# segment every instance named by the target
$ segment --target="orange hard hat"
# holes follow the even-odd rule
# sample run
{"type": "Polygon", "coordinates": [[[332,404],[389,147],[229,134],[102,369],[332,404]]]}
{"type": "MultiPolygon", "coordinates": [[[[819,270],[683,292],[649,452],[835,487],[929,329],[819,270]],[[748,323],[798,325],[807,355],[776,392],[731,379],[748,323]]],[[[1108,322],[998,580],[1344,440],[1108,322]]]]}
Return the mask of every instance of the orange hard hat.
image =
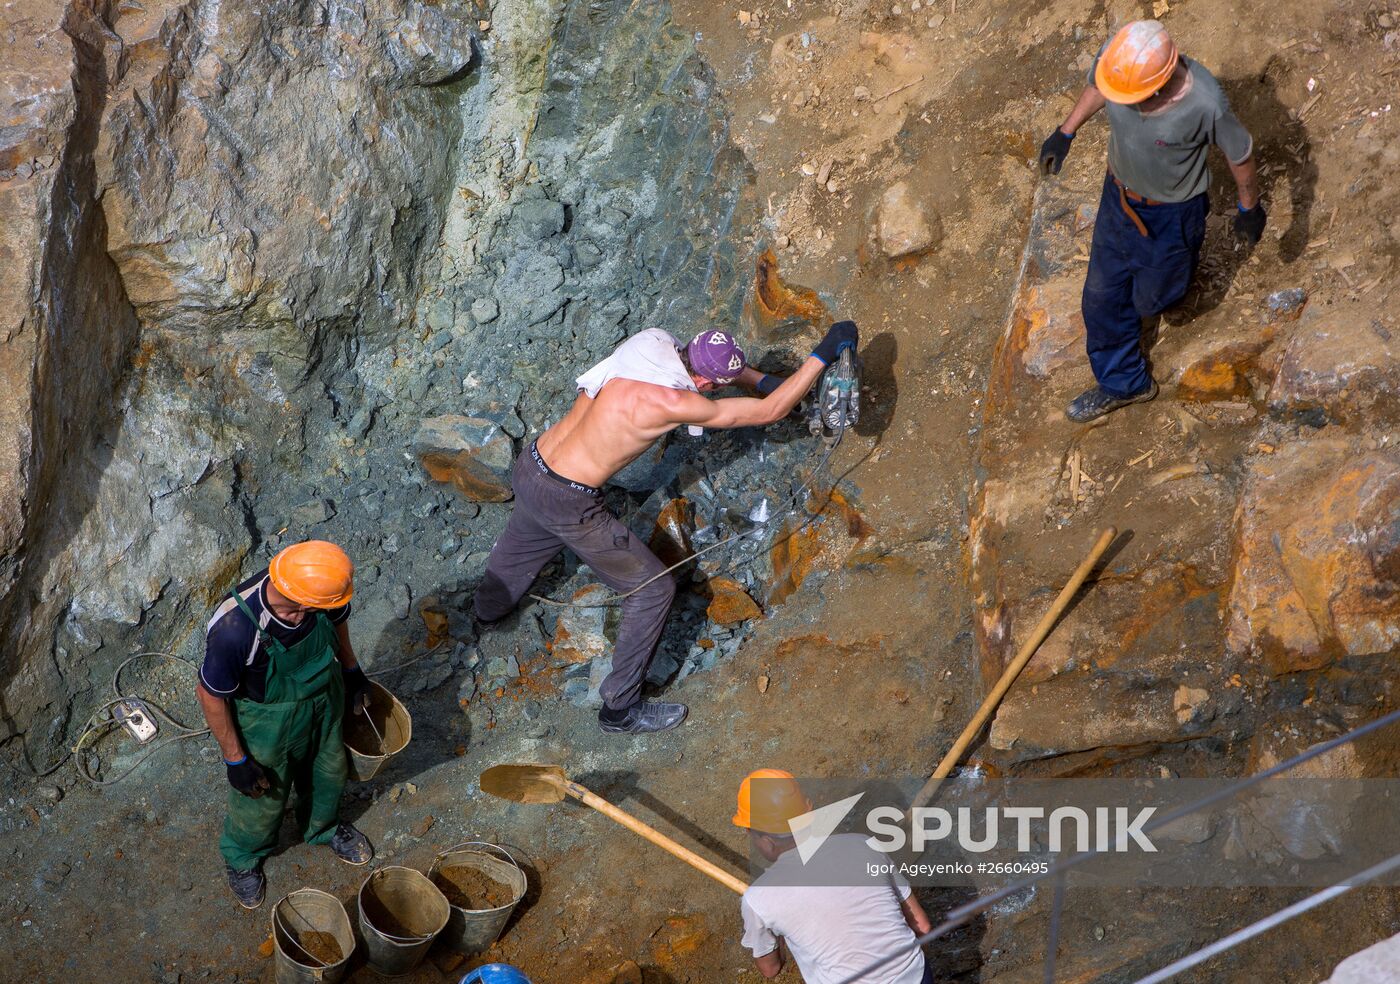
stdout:
{"type": "Polygon", "coordinates": [[[1135,104],[1148,99],[1163,87],[1171,77],[1179,61],[1179,52],[1163,24],[1155,20],[1129,22],[1117,32],[1100,55],[1095,72],[1095,86],[1107,100],[1122,104],[1135,104]]]}
{"type": "Polygon", "coordinates": [[[776,769],[759,769],[749,774],[741,783],[738,794],[737,810],[732,822],[738,826],[765,833],[787,835],[791,833],[790,820],[812,810],[812,804],[803,793],[791,773],[776,769]]]}
{"type": "Polygon", "coordinates": [[[339,608],[349,602],[353,593],[353,564],[348,555],[338,546],[327,541],[309,540],[286,547],[273,558],[269,567],[270,578],[277,591],[293,602],[310,608],[325,609],[339,608]]]}

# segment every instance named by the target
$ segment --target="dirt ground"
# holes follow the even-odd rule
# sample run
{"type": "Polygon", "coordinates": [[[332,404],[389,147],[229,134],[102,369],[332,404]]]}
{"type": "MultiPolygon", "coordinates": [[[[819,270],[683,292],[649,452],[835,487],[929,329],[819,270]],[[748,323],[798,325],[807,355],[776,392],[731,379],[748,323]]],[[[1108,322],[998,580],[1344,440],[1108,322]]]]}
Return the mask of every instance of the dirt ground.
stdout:
{"type": "MultiPolygon", "coordinates": [[[[925,776],[967,720],[983,694],[964,550],[987,376],[1016,283],[1037,179],[1031,162],[1041,140],[1064,115],[1110,22],[1150,14],[1150,4],[1065,0],[1030,6],[980,0],[852,2],[676,0],[675,16],[713,67],[769,219],[755,241],[774,244],[784,279],[817,289],[833,313],[860,321],[867,366],[867,417],[832,466],[857,486],[860,523],[827,533],[812,574],[733,660],[671,688],[693,710],[679,732],[637,742],[599,737],[592,716],[527,688],[500,696],[495,727],[473,733],[449,697],[415,707],[415,743],[350,811],[389,862],[426,867],[437,852],[465,839],[490,839],[520,850],[532,891],[492,957],[520,964],[537,982],[612,981],[611,969],[634,960],[646,982],[758,981],[739,939],[738,899],[577,805],[511,806],[482,795],[475,776],[498,761],[560,762],[583,784],[727,866],[744,869],[746,840],[729,822],[738,779],[761,765],[805,775],[925,776]],[[943,239],[914,261],[889,262],[873,240],[873,213],[881,192],[901,179],[939,215],[943,239]]],[[[1396,247],[1395,56],[1380,62],[1385,32],[1377,3],[1282,0],[1265,8],[1222,0],[1182,0],[1162,15],[1186,51],[1220,76],[1258,147],[1272,214],[1264,245],[1242,264],[1226,236],[1232,187],[1216,154],[1215,206],[1198,299],[1169,321],[1206,330],[1191,305],[1207,294],[1258,294],[1306,280],[1317,304],[1355,292],[1385,303],[1396,247]],[[1304,110],[1308,145],[1285,142],[1295,110],[1304,110]]],[[[0,913],[7,953],[0,980],[100,980],[115,949],[130,956],[135,981],[272,980],[271,962],[258,948],[267,935],[268,909],[246,914],[230,904],[215,850],[223,787],[195,749],[182,749],[135,781],[99,794],[78,787],[60,803],[10,803],[3,879],[33,878],[27,905],[0,913]],[[12,820],[26,809],[34,822],[20,830],[12,820]]],[[[1086,900],[1067,923],[1062,952],[1080,951],[1076,980],[1091,980],[1135,959],[1233,930],[1250,906],[1276,907],[1265,897],[1208,892],[1195,899],[1086,900]]],[[[1317,980],[1341,957],[1395,930],[1393,901],[1360,892],[1206,969],[1194,980],[1317,980]]],[[[983,922],[929,951],[943,980],[1038,980],[1044,926],[1033,920],[983,922]]],[[[352,897],[361,876],[320,850],[297,844],[269,861],[269,903],[303,883],[352,897]]],[[[1091,190],[1102,168],[1105,123],[1097,120],[1077,142],[1063,181],[1091,190]]],[[[1048,551],[1027,559],[1057,585],[1079,558],[1048,551]]],[[[410,981],[454,981],[465,969],[436,954],[410,981]]],[[[962,898],[934,892],[926,898],[934,919],[962,898]]],[[[1190,748],[1160,759],[1189,775],[1190,748]]],[[[1116,522],[1132,528],[1134,503],[1124,499],[1116,522]]]]}

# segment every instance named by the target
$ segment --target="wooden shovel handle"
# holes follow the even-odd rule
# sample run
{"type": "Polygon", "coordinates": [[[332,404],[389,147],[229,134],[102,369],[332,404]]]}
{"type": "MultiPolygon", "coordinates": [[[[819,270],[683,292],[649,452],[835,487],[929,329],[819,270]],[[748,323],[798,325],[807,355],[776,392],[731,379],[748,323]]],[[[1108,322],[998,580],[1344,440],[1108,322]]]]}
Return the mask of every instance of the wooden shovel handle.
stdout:
{"type": "Polygon", "coordinates": [[[923,807],[931,797],[939,781],[947,777],[1006,694],[1023,668],[1035,654],[1102,555],[1117,536],[1116,528],[1110,527],[1103,530],[1091,551],[1080,563],[1051,606],[982,704],[960,736],[913,800],[913,807],[923,807]]]}
{"type": "Polygon", "coordinates": [[[551,778],[565,793],[606,816],[730,889],[742,895],[748,887],[747,883],[720,868],[636,818],[593,793],[576,782],[551,778]]]}

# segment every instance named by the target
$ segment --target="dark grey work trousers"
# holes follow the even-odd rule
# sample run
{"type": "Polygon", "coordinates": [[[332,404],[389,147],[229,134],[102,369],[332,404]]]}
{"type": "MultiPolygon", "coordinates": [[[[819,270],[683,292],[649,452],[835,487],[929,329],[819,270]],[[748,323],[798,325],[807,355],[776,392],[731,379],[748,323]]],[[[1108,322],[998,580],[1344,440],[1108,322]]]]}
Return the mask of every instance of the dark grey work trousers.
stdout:
{"type": "MultiPolygon", "coordinates": [[[[553,473],[532,444],[518,459],[513,469],[514,508],[507,526],[493,548],[483,579],[474,596],[474,611],[480,620],[490,622],[506,616],[526,593],[544,566],[565,547],[575,552],[609,588],[618,593],[627,593],[662,572],[666,566],[603,505],[601,492],[553,473]]],[[[600,692],[608,708],[619,711],[636,703],[676,591],[673,577],[665,574],[622,601],[622,614],[610,673],[602,683],[600,692]]]]}

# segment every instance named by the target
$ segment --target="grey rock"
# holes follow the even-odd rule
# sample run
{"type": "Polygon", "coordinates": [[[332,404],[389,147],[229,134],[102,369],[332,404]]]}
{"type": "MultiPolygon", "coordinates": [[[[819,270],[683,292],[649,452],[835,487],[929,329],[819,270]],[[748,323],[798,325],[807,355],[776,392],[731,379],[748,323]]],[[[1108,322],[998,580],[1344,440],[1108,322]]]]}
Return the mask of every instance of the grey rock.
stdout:
{"type": "Polygon", "coordinates": [[[399,583],[393,588],[390,596],[394,617],[401,621],[407,619],[411,611],[412,596],[410,587],[406,584],[399,583]]]}
{"type": "Polygon", "coordinates": [[[471,305],[471,312],[472,316],[478,324],[487,324],[495,320],[499,314],[499,305],[495,299],[488,297],[482,297],[473,301],[471,305]]]}
{"type": "Polygon", "coordinates": [[[294,528],[301,527],[311,527],[327,521],[337,513],[334,504],[330,499],[310,499],[300,504],[292,509],[288,517],[289,525],[294,528]]]}
{"type": "Polygon", "coordinates": [[[513,679],[519,676],[519,664],[514,654],[502,657],[496,657],[489,660],[486,666],[486,674],[488,678],[494,680],[513,679]]]}
{"type": "Polygon", "coordinates": [[[508,310],[517,311],[526,325],[533,326],[546,320],[563,306],[565,296],[560,289],[564,281],[563,269],[555,259],[543,253],[527,252],[513,255],[508,259],[504,276],[497,284],[497,295],[508,310]]]}
{"type": "Polygon", "coordinates": [[[45,784],[35,787],[35,794],[45,801],[52,803],[56,803],[62,800],[64,795],[63,789],[55,785],[45,784]]]}
{"type": "Polygon", "coordinates": [[[1308,295],[1306,289],[1299,287],[1294,287],[1273,292],[1266,297],[1266,306],[1270,313],[1276,316],[1292,314],[1300,309],[1306,302],[1308,295]]]}
{"type": "Polygon", "coordinates": [[[679,669],[680,663],[673,654],[662,652],[657,652],[648,668],[646,681],[654,685],[660,685],[666,683],[679,669]]]}
{"type": "Polygon", "coordinates": [[[369,407],[361,407],[351,417],[346,428],[348,436],[354,440],[363,440],[372,428],[374,419],[374,410],[369,407]]]}
{"type": "MultiPolygon", "coordinates": [[[[589,681],[586,677],[573,677],[566,680],[561,689],[561,693],[564,699],[577,706],[590,706],[590,701],[593,696],[589,681]]],[[[602,702],[598,697],[597,704],[591,706],[601,706],[602,702]]]]}
{"type": "MultiPolygon", "coordinates": [[[[450,329],[453,327],[455,316],[454,304],[450,298],[439,298],[429,304],[427,314],[427,322],[430,329],[435,333],[440,334],[447,331],[447,341],[451,339],[450,329]]],[[[436,351],[441,345],[430,346],[430,351],[436,351]]]]}
{"type": "Polygon", "coordinates": [[[574,245],[574,252],[575,260],[579,267],[586,271],[594,269],[602,262],[603,256],[602,252],[595,244],[588,240],[581,240],[574,245]]]}
{"type": "Polygon", "coordinates": [[[516,205],[511,216],[511,225],[533,240],[544,240],[559,234],[563,229],[565,221],[565,209],[562,203],[548,200],[523,201],[516,205]]]}
{"type": "Polygon", "coordinates": [[[445,658],[425,660],[412,679],[410,685],[411,689],[418,694],[436,689],[448,680],[453,674],[453,668],[449,659],[445,658]]]}

